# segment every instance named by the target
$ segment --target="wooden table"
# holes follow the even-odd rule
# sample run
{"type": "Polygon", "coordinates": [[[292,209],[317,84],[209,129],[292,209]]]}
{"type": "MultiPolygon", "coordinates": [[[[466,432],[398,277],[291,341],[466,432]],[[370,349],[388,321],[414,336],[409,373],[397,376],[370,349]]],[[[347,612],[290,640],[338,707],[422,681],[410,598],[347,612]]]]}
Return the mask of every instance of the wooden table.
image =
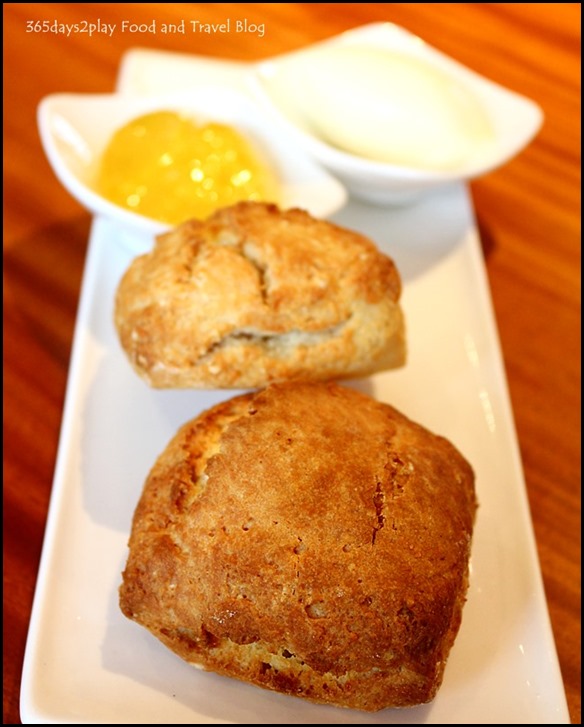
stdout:
{"type": "Polygon", "coordinates": [[[244,60],[266,58],[368,22],[385,20],[399,23],[450,55],[505,86],[534,99],[545,111],[545,125],[533,143],[510,163],[472,184],[515,416],[543,576],[572,722],[580,723],[580,216],[580,4],[403,3],[389,4],[149,4],[4,3],[5,74],[4,411],[4,724],[19,723],[19,689],[24,648],[52,481],[78,295],[91,219],[55,180],[41,148],[36,128],[35,109],[42,96],[55,92],[110,92],[113,88],[121,56],[128,48],[138,46],[244,60]],[[183,18],[215,23],[220,16],[265,26],[263,35],[249,32],[174,34],[121,32],[122,23],[178,22],[183,18]],[[118,26],[114,33],[55,33],[58,24],[93,23],[98,20],[118,26]]]}

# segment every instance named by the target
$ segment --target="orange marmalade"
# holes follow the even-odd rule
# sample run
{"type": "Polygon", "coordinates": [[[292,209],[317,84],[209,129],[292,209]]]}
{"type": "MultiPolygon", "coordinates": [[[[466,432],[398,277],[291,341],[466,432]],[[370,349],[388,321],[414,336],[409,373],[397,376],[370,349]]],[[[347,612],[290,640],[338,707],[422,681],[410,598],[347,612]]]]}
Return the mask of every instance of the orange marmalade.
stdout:
{"type": "Polygon", "coordinates": [[[101,158],[95,186],[98,192],[114,203],[148,217],[174,225],[192,218],[204,218],[217,209],[243,200],[278,201],[276,175],[248,139],[230,126],[215,122],[199,124],[192,119],[171,111],[158,111],[136,118],[115,132],[101,158]]]}

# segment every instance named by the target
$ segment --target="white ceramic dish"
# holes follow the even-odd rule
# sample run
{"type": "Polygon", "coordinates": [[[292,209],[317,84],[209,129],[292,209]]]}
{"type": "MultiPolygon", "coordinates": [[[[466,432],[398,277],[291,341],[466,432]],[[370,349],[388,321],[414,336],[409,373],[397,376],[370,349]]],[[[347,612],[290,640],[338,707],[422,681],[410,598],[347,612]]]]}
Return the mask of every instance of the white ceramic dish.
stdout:
{"type": "MultiPolygon", "coordinates": [[[[105,219],[97,219],[92,230],[77,320],[56,470],[23,670],[21,705],[22,723],[51,724],[564,724],[570,723],[544,595],[503,366],[478,236],[468,192],[460,183],[428,195],[414,205],[388,211],[352,201],[332,219],[369,235],[396,261],[404,279],[403,302],[408,325],[409,361],[404,369],[357,381],[351,385],[393,404],[419,422],[451,439],[475,467],[480,508],[473,547],[471,585],[461,628],[448,663],[442,688],[432,704],[412,709],[369,714],[314,705],[194,669],[176,657],[145,630],[124,618],[118,607],[117,594],[132,514],[149,467],[179,426],[199,411],[238,392],[151,391],[132,371],[119,346],[110,316],[114,291],[133,254],[125,239],[129,233],[105,219]]],[[[122,77],[126,87],[158,90],[151,67],[174,69],[173,78],[195,88],[198,81],[226,70],[221,64],[202,58],[141,51],[127,56],[122,77]]],[[[241,68],[234,68],[228,82],[239,83],[241,68]]]]}
{"type": "Polygon", "coordinates": [[[93,189],[92,182],[101,154],[114,131],[138,116],[156,110],[172,110],[184,112],[203,122],[213,120],[233,125],[265,151],[281,183],[281,202],[283,206],[302,206],[318,217],[326,217],[346,204],[347,194],[341,183],[325,171],[305,153],[294,146],[283,132],[268,123],[247,96],[234,90],[209,85],[198,90],[196,96],[183,91],[145,96],[115,94],[55,94],[42,99],[38,109],[38,124],[43,147],[57,177],[73,197],[94,214],[112,218],[116,223],[149,237],[170,229],[168,225],[125,209],[107,200],[93,189]]]}
{"type": "MultiPolygon", "coordinates": [[[[468,180],[483,175],[508,161],[532,139],[542,124],[543,116],[540,107],[530,100],[494,83],[433,48],[418,37],[391,23],[375,23],[354,29],[309,47],[262,62],[250,70],[248,81],[252,94],[274,121],[300,145],[341,180],[353,195],[378,204],[407,202],[427,190],[453,181],[468,180]],[[318,75],[318,54],[335,47],[359,46],[394,52],[427,62],[430,68],[444,73],[463,88],[467,89],[482,107],[493,128],[493,140],[448,171],[424,170],[375,161],[343,151],[317,136],[300,109],[302,95],[309,80],[304,78],[297,89],[295,78],[288,73],[287,67],[299,68],[299,72],[305,71],[303,61],[305,56],[315,61],[315,71],[318,75]]],[[[338,93],[343,94],[343,79],[338,79],[338,93]]],[[[370,113],[377,113],[373,106],[370,113]]],[[[346,108],[351,109],[351,100],[346,108]]]]}

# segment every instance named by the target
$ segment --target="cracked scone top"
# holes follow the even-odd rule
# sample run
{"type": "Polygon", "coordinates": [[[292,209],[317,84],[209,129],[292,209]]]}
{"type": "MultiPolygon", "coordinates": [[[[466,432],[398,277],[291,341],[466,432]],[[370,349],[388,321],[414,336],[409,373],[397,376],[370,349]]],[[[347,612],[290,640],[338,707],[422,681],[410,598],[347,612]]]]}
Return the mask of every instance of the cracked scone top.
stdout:
{"type": "Polygon", "coordinates": [[[399,300],[402,285],[394,262],[363,235],[312,217],[299,209],[283,210],[266,203],[244,202],[220,210],[205,221],[191,220],[157,239],[152,251],[133,260],[118,286],[115,307],[115,322],[120,342],[136,372],[154,388],[251,388],[277,381],[297,379],[319,380],[367,375],[405,363],[404,325],[399,300]]]}
{"type": "Polygon", "coordinates": [[[467,587],[470,548],[476,506],[473,471],[464,458],[446,439],[436,436],[392,408],[350,388],[333,383],[286,382],[224,401],[183,426],[153,465],[135,513],[120,596],[122,612],[145,627],[187,662],[266,688],[318,702],[369,711],[420,704],[432,700],[441,684],[445,665],[460,624],[467,587]]]}

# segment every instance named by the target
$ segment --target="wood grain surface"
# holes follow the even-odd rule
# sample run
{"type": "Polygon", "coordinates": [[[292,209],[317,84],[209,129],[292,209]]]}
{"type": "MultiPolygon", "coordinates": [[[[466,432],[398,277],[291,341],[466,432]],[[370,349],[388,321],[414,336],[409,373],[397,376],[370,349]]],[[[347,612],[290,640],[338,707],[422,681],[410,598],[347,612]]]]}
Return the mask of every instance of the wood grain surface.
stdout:
{"type": "Polygon", "coordinates": [[[536,101],[544,109],[545,124],[535,140],[507,165],[471,184],[501,341],[544,582],[572,723],[581,722],[580,654],[580,4],[574,3],[390,3],[270,3],[266,4],[116,3],[4,3],[4,706],[4,724],[18,724],[22,662],[51,489],[78,297],[91,219],[57,182],[42,152],[36,125],[36,107],[43,96],[56,92],[112,92],[122,53],[135,46],[242,60],[265,58],[376,20],[396,22],[487,77],[536,101]],[[228,17],[264,25],[264,33],[176,34],[116,32],[112,34],[58,33],[49,30],[53,23],[123,23],[177,22],[184,18],[212,22],[228,17]]]}

